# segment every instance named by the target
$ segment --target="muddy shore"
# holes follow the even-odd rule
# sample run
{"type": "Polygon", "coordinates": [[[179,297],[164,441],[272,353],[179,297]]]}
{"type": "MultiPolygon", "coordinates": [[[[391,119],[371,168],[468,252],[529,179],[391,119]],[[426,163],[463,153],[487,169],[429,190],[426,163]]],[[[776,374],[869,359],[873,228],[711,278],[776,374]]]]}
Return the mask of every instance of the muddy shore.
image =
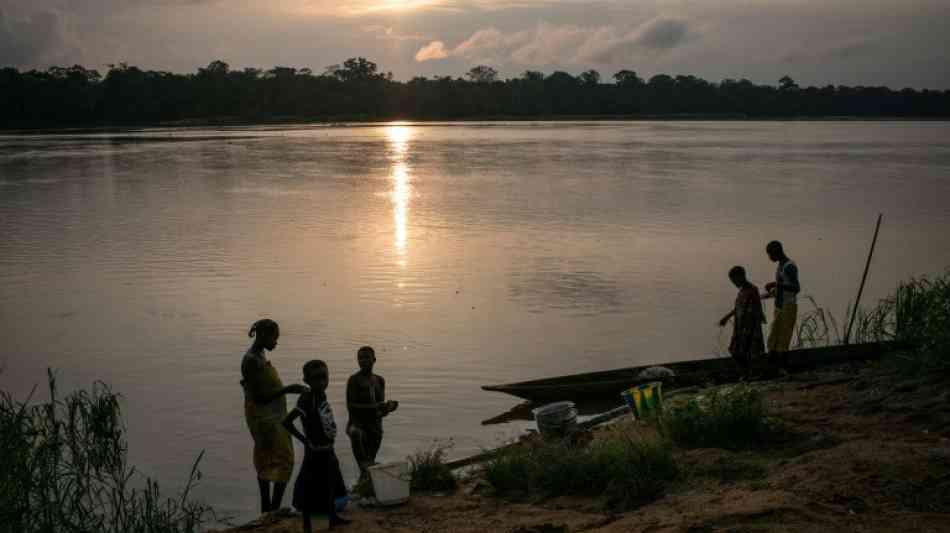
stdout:
{"type": "MultiPolygon", "coordinates": [[[[465,479],[456,494],[416,494],[408,504],[390,509],[363,509],[353,506],[344,514],[354,522],[338,531],[419,532],[470,532],[495,531],[515,533],[603,532],[830,531],[950,531],[950,376],[907,374],[891,361],[842,365],[754,383],[764,393],[771,415],[782,420],[790,437],[766,449],[740,452],[717,449],[675,450],[675,457],[684,474],[660,499],[629,512],[611,512],[601,500],[571,497],[512,501],[497,497],[476,473],[465,479]]],[[[288,517],[260,520],[225,532],[251,531],[259,533],[287,533],[301,531],[300,518],[288,517]]]]}

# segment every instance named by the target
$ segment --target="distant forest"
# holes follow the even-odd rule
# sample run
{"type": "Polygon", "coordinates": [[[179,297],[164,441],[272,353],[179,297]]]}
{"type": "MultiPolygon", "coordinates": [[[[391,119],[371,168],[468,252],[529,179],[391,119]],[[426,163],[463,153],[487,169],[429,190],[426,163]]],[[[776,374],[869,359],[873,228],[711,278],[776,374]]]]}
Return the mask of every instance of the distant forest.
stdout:
{"type": "Polygon", "coordinates": [[[113,65],[105,75],[78,65],[21,72],[13,67],[0,70],[0,128],[55,127],[164,123],[243,122],[279,120],[439,119],[549,117],[699,117],[764,118],[797,117],[950,117],[950,91],[837,86],[801,87],[786,75],[775,85],[758,85],[744,79],[727,79],[715,84],[694,76],[658,74],[645,81],[634,70],[620,70],[607,82],[593,69],[575,76],[559,70],[548,75],[530,69],[515,79],[500,80],[495,69],[483,65],[472,68],[462,77],[413,78],[407,82],[394,81],[391,74],[380,72],[376,64],[364,58],[353,58],[317,74],[308,68],[275,67],[269,70],[250,68],[233,71],[225,61],[215,61],[191,75],[147,70],[125,64],[113,65]]]}

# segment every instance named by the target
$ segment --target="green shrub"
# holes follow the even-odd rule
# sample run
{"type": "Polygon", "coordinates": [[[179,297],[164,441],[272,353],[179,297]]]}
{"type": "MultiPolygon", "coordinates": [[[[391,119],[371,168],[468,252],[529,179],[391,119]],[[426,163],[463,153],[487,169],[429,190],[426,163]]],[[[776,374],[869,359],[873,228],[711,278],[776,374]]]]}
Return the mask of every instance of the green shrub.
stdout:
{"type": "Polygon", "coordinates": [[[548,497],[564,495],[604,496],[609,506],[626,509],[651,501],[663,494],[668,483],[678,477],[678,470],[668,445],[656,438],[640,439],[630,433],[614,432],[595,440],[588,445],[575,445],[568,442],[550,442],[542,441],[506,448],[485,465],[485,478],[499,494],[520,496],[533,495],[548,497]]]}
{"type": "Polygon", "coordinates": [[[411,490],[416,491],[453,491],[457,486],[457,480],[445,462],[446,451],[452,447],[452,441],[446,443],[436,442],[428,449],[417,452],[408,458],[410,467],[411,479],[411,490]]]}
{"type": "Polygon", "coordinates": [[[201,525],[214,517],[210,508],[188,497],[201,475],[197,468],[201,455],[195,461],[183,491],[175,497],[163,497],[156,481],[142,476],[127,463],[127,446],[117,396],[104,384],[95,384],[91,391],[79,391],[58,399],[54,376],[49,373],[50,402],[36,405],[16,400],[8,393],[0,391],[0,456],[4,464],[0,471],[0,519],[1,531],[32,532],[118,533],[135,532],[164,533],[191,533],[200,531],[201,525]]]}
{"type": "Polygon", "coordinates": [[[668,405],[660,419],[660,430],[676,444],[688,448],[721,448],[734,450],[752,448],[766,444],[773,428],[767,416],[766,404],[761,393],[749,385],[740,384],[734,386],[715,389],[703,395],[692,398],[680,405],[668,405]]]}
{"type": "Polygon", "coordinates": [[[914,346],[914,352],[932,365],[944,370],[950,370],[950,271],[941,276],[933,279],[924,278],[914,279],[901,284],[891,300],[895,318],[895,336],[898,340],[905,341],[914,346]]]}

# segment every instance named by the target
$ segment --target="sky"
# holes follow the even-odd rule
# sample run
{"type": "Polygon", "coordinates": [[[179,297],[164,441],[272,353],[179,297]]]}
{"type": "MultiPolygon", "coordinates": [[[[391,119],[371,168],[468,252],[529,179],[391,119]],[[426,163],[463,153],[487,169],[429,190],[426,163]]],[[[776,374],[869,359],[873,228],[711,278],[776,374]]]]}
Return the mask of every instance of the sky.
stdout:
{"type": "Polygon", "coordinates": [[[713,82],[731,78],[773,84],[786,74],[802,85],[856,85],[950,89],[950,32],[944,30],[950,15],[950,0],[39,0],[0,0],[0,65],[24,69],[79,64],[105,72],[108,65],[123,62],[149,69],[190,72],[220,58],[233,68],[287,66],[312,69],[315,73],[355,55],[366,57],[402,81],[417,76],[460,76],[477,64],[494,66],[503,78],[519,76],[524,70],[580,72],[594,68],[607,80],[620,69],[634,70],[644,79],[659,73],[697,75],[713,82]]]}

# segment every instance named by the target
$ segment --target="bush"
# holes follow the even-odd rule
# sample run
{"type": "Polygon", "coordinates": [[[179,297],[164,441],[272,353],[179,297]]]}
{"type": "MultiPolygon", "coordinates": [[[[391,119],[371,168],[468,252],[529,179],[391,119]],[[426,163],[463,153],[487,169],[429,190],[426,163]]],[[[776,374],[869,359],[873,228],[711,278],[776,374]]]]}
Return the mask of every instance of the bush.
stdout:
{"type": "Polygon", "coordinates": [[[767,416],[767,411],[764,399],[761,393],[749,385],[742,384],[713,390],[703,395],[690,399],[683,404],[667,406],[660,420],[660,428],[663,434],[667,436],[677,445],[688,448],[723,448],[733,450],[752,448],[766,444],[773,428],[767,416]]]}
{"type": "Polygon", "coordinates": [[[500,495],[523,495],[534,494],[545,497],[565,495],[604,496],[611,507],[628,509],[656,499],[664,493],[668,483],[678,477],[678,471],[669,446],[656,438],[639,439],[633,434],[614,431],[584,446],[565,442],[537,441],[505,449],[485,465],[485,478],[500,495]]]}
{"type": "Polygon", "coordinates": [[[457,486],[457,480],[451,471],[445,463],[445,452],[452,447],[452,442],[444,443],[436,442],[428,449],[417,452],[408,458],[410,467],[411,481],[411,490],[416,491],[453,491],[457,486]]]}
{"type": "Polygon", "coordinates": [[[189,494],[201,476],[197,468],[201,455],[195,461],[183,491],[174,498],[163,497],[156,481],[139,476],[135,468],[127,465],[127,449],[117,396],[101,383],[94,385],[91,391],[77,391],[59,400],[54,377],[49,373],[50,402],[38,405],[17,401],[8,393],[0,391],[0,457],[4,461],[0,473],[0,521],[5,531],[32,532],[123,533],[127,532],[186,533],[198,532],[202,524],[214,516],[210,507],[189,500],[189,494]]]}
{"type": "Polygon", "coordinates": [[[890,301],[894,309],[895,336],[898,340],[907,342],[914,346],[915,352],[931,366],[936,366],[945,371],[950,370],[950,271],[942,276],[932,279],[925,278],[913,279],[900,285],[895,295],[890,301]]]}

